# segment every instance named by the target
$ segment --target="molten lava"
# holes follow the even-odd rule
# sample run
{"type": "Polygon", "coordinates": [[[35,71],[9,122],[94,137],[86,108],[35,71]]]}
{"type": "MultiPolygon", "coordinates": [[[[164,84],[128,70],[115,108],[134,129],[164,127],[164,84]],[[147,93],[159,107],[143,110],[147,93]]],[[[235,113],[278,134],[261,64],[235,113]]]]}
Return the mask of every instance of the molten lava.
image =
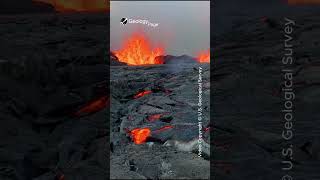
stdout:
{"type": "Polygon", "coordinates": [[[77,116],[82,116],[87,114],[91,114],[99,111],[103,109],[107,106],[109,99],[107,96],[102,96],[104,97],[100,97],[89,102],[79,109],[74,115],[77,116]]]}
{"type": "Polygon", "coordinates": [[[160,47],[157,47],[152,49],[150,41],[143,33],[139,33],[137,32],[132,34],[132,36],[125,40],[123,46],[121,50],[115,51],[115,55],[118,57],[119,61],[126,63],[130,65],[137,65],[156,64],[164,64],[162,63],[164,62],[157,58],[156,60],[156,57],[164,54],[164,48],[160,47]]]}
{"type": "Polygon", "coordinates": [[[108,9],[107,1],[103,0],[32,0],[36,2],[41,2],[46,3],[52,5],[55,9],[56,11],[61,12],[106,12],[108,9]]]}
{"type": "Polygon", "coordinates": [[[130,132],[132,139],[133,140],[135,144],[141,144],[145,143],[147,138],[150,136],[151,132],[152,131],[148,128],[137,128],[135,129],[134,129],[130,132]]]}
{"type": "Polygon", "coordinates": [[[142,97],[148,94],[152,93],[152,91],[150,90],[147,90],[140,92],[135,95],[134,98],[135,99],[142,97]]]}
{"type": "Polygon", "coordinates": [[[210,50],[206,50],[208,51],[203,51],[198,54],[197,58],[198,62],[203,63],[210,63],[210,50]]]}

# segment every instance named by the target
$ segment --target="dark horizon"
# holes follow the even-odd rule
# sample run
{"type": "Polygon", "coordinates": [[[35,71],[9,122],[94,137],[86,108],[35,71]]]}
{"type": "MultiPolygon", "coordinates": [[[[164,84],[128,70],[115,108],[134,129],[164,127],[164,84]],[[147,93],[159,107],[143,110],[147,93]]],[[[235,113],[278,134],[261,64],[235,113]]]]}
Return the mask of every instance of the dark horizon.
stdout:
{"type": "Polygon", "coordinates": [[[26,14],[49,13],[63,13],[67,12],[74,13],[79,13],[88,12],[93,13],[106,12],[108,9],[108,4],[107,2],[106,4],[104,0],[97,0],[93,1],[89,0],[88,1],[82,0],[78,0],[68,1],[68,3],[64,3],[62,2],[57,4],[53,1],[49,0],[4,0],[0,2],[0,15],[11,15],[26,14]],[[52,5],[55,4],[57,5],[52,5]]]}
{"type": "Polygon", "coordinates": [[[57,12],[53,6],[47,3],[38,2],[34,2],[30,0],[4,0],[0,2],[0,14],[9,14],[7,15],[16,14],[27,14],[32,13],[30,14],[39,13],[52,13],[57,12]]]}

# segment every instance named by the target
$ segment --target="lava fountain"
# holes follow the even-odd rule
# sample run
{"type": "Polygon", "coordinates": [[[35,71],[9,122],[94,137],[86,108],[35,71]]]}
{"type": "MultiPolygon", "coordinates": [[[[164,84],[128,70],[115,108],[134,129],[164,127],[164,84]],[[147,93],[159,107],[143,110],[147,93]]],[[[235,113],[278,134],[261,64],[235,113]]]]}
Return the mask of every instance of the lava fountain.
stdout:
{"type": "Polygon", "coordinates": [[[198,62],[203,63],[210,63],[210,50],[205,50],[207,51],[203,51],[198,54],[197,57],[198,62]]]}
{"type": "Polygon", "coordinates": [[[165,63],[161,60],[155,58],[158,56],[160,56],[164,54],[164,48],[162,47],[157,47],[153,48],[152,49],[150,40],[144,34],[140,32],[134,32],[129,38],[125,40],[121,49],[117,51],[114,51],[115,55],[118,57],[119,61],[123,62],[129,65],[140,65],[157,64],[161,64],[165,63]]]}

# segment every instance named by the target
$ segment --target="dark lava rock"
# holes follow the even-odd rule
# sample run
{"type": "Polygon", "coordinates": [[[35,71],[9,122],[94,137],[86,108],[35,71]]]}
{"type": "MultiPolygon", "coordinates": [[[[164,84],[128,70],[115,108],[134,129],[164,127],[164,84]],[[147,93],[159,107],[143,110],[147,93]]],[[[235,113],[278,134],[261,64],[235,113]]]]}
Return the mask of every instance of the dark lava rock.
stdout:
{"type": "Polygon", "coordinates": [[[197,60],[194,58],[190,56],[184,55],[178,56],[167,55],[163,56],[158,56],[155,58],[156,60],[164,63],[165,64],[172,64],[189,63],[197,63],[197,60]]]}
{"type": "Polygon", "coordinates": [[[114,53],[111,52],[110,55],[110,65],[113,66],[119,66],[128,65],[126,63],[120,62],[118,58],[116,57],[114,53]]]}
{"type": "Polygon", "coordinates": [[[5,1],[1,1],[0,4],[1,9],[0,10],[0,14],[14,14],[33,13],[54,12],[55,12],[55,10],[53,6],[49,4],[40,2],[34,2],[30,0],[3,0],[5,1]]]}

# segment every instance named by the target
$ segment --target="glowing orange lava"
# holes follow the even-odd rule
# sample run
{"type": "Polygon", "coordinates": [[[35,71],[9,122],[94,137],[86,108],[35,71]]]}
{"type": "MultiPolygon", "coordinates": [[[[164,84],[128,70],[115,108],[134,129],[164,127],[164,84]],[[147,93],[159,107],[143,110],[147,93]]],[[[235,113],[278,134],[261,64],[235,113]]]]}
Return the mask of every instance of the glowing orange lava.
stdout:
{"type": "Polygon", "coordinates": [[[316,5],[316,4],[320,5],[320,0],[289,0],[287,1],[289,5],[316,5]]]}
{"type": "Polygon", "coordinates": [[[151,130],[148,128],[137,128],[135,129],[130,132],[131,134],[132,140],[133,140],[135,144],[142,144],[146,142],[146,140],[150,135],[151,134],[151,130]]]}
{"type": "Polygon", "coordinates": [[[123,46],[121,50],[115,51],[115,55],[118,57],[119,61],[126,63],[130,65],[136,65],[157,64],[163,64],[163,61],[154,58],[156,58],[156,57],[164,54],[164,48],[160,47],[157,47],[153,49],[151,48],[151,44],[149,40],[143,33],[139,33],[137,32],[132,34],[128,39],[124,41],[123,46]]]}
{"type": "Polygon", "coordinates": [[[91,101],[86,104],[76,112],[75,113],[74,115],[77,116],[82,116],[88,114],[94,113],[99,111],[103,109],[107,106],[109,99],[107,96],[102,96],[104,97],[100,97],[91,101]]]}
{"type": "Polygon", "coordinates": [[[153,92],[150,90],[145,90],[147,91],[143,91],[138,93],[134,96],[134,99],[136,99],[144,96],[153,92]]]}
{"type": "Polygon", "coordinates": [[[36,2],[41,2],[46,3],[52,5],[55,9],[56,11],[61,12],[106,12],[108,9],[107,1],[103,0],[32,0],[36,2]]]}
{"type": "Polygon", "coordinates": [[[206,50],[208,51],[203,51],[198,54],[197,58],[198,62],[203,63],[210,63],[210,50],[206,50]]]}

